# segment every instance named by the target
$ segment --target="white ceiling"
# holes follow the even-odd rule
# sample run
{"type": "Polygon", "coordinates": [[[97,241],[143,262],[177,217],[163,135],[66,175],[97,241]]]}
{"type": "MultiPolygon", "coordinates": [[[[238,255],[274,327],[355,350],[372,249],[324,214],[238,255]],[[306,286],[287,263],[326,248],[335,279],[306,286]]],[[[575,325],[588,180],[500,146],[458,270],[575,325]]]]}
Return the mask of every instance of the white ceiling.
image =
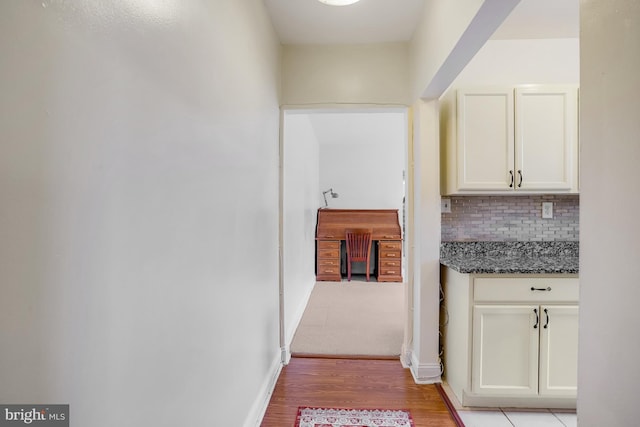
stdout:
{"type": "MultiPolygon", "coordinates": [[[[431,0],[363,0],[350,6],[328,6],[316,0],[264,0],[280,40],[284,44],[348,44],[398,42],[410,40],[421,17],[421,13],[426,2],[431,0]]],[[[577,38],[579,34],[579,0],[522,0],[503,24],[492,37],[496,39],[539,38],[577,38]]]]}
{"type": "Polygon", "coordinates": [[[406,41],[410,39],[418,23],[425,0],[364,0],[348,6],[331,6],[321,3],[317,0],[264,0],[281,42],[285,44],[310,44],[373,43],[406,41]]]}

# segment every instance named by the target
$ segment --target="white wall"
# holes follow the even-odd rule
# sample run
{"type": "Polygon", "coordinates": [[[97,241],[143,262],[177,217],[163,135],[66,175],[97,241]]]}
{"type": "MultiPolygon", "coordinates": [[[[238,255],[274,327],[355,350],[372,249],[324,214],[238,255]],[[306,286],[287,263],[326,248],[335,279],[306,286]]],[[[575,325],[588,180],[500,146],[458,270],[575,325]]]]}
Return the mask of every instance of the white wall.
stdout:
{"type": "Polygon", "coordinates": [[[406,43],[387,43],[389,44],[318,46],[314,45],[302,46],[285,46],[283,51],[282,104],[289,105],[359,104],[407,105],[410,103],[408,61],[408,49],[406,43]]]}
{"type": "Polygon", "coordinates": [[[638,337],[640,289],[638,285],[640,244],[638,213],[640,209],[640,193],[635,189],[640,155],[640,121],[638,117],[640,105],[640,4],[636,0],[604,0],[600,1],[581,1],[581,94],[580,101],[581,119],[580,132],[581,136],[580,257],[580,299],[578,425],[584,427],[638,425],[637,389],[640,382],[640,341],[638,337]]]}
{"type": "Polygon", "coordinates": [[[315,282],[315,234],[317,218],[319,179],[319,151],[318,142],[308,113],[284,112],[283,131],[283,229],[283,261],[284,319],[286,352],[292,340],[297,326],[302,316],[315,282]]]}
{"type": "Polygon", "coordinates": [[[580,64],[579,39],[575,38],[567,39],[528,39],[506,40],[489,40],[477,53],[453,82],[452,88],[470,85],[500,85],[533,84],[577,84],[580,80],[580,64]]]}
{"type": "Polygon", "coordinates": [[[402,216],[402,200],[404,195],[403,176],[407,138],[407,122],[406,111],[400,110],[381,112],[370,111],[360,113],[318,113],[310,116],[319,144],[320,188],[319,194],[320,206],[325,206],[321,192],[331,188],[340,196],[334,199],[327,195],[327,200],[330,208],[355,209],[396,209],[402,216]]]}
{"type": "Polygon", "coordinates": [[[261,0],[199,2],[130,0],[125,2],[7,0],[0,2],[0,195],[0,343],[0,400],[4,403],[70,403],[73,426],[115,426],[238,425],[259,415],[263,397],[279,362],[277,271],[278,183],[278,45],[261,0]]]}

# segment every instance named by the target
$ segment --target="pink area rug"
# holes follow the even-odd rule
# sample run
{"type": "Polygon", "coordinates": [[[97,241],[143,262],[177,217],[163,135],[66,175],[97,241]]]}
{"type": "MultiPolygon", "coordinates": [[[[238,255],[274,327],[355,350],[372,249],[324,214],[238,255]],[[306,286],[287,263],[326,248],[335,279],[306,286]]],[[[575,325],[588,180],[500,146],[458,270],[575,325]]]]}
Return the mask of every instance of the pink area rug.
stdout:
{"type": "Polygon", "coordinates": [[[405,410],[363,409],[346,409],[299,407],[295,427],[414,427],[414,423],[409,411],[405,410]]]}

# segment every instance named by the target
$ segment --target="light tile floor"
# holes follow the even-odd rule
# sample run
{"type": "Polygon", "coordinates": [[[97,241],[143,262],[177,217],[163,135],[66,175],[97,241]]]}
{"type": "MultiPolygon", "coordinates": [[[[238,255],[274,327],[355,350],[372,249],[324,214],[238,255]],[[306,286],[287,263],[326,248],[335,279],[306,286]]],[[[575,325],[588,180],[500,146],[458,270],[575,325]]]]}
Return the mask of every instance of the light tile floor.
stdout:
{"type": "Polygon", "coordinates": [[[525,410],[502,409],[498,410],[457,410],[466,427],[577,427],[577,417],[575,413],[563,411],[549,410],[525,410]]]}
{"type": "Polygon", "coordinates": [[[449,387],[447,383],[442,383],[443,388],[466,427],[577,427],[577,417],[576,412],[571,410],[541,409],[487,408],[475,408],[463,407],[449,387]]]}

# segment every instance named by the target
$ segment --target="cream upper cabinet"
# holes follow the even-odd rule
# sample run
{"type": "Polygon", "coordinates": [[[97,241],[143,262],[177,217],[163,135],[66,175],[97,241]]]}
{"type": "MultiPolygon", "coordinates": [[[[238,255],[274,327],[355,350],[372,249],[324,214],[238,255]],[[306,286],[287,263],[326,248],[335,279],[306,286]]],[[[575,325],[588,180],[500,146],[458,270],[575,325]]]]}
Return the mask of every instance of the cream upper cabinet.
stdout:
{"type": "Polygon", "coordinates": [[[547,190],[571,191],[577,189],[577,159],[578,155],[577,140],[578,125],[577,112],[578,95],[576,87],[558,87],[534,86],[515,89],[515,168],[516,178],[515,189],[520,190],[542,191],[547,190]]]}
{"type": "Polygon", "coordinates": [[[577,108],[578,103],[577,86],[552,86],[531,85],[518,87],[459,89],[457,93],[455,114],[448,119],[456,121],[455,133],[450,125],[444,133],[445,137],[446,180],[445,193],[454,194],[525,192],[531,193],[552,192],[577,192],[578,171],[577,108]]]}
{"type": "Polygon", "coordinates": [[[476,89],[459,90],[457,96],[457,154],[453,167],[456,171],[457,191],[475,191],[479,190],[508,191],[513,189],[514,149],[514,89],[504,88],[476,89]]]}

